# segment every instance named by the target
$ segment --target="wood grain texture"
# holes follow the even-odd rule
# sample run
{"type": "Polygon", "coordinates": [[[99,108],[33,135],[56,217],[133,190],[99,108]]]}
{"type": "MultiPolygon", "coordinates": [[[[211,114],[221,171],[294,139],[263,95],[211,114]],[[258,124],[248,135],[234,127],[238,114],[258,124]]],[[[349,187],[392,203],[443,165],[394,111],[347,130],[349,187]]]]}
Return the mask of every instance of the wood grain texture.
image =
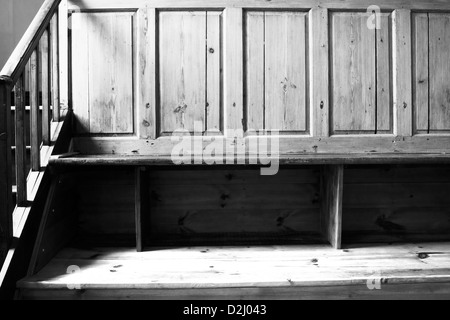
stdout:
{"type": "Polygon", "coordinates": [[[25,97],[25,89],[24,78],[22,75],[19,79],[15,87],[15,158],[15,173],[17,190],[16,197],[16,204],[21,205],[27,201],[27,177],[28,173],[27,152],[26,148],[27,146],[26,138],[25,97]]]}
{"type": "Polygon", "coordinates": [[[330,101],[329,84],[330,80],[328,76],[314,76],[318,74],[323,75],[329,75],[329,49],[329,21],[328,10],[321,8],[314,8],[310,11],[309,18],[309,28],[311,35],[309,46],[310,50],[310,79],[311,85],[310,89],[311,95],[312,133],[313,137],[328,137],[330,134],[330,101]]]}
{"type": "Polygon", "coordinates": [[[328,166],[323,169],[321,191],[321,228],[323,235],[335,249],[340,249],[342,245],[342,216],[343,194],[344,168],[341,164],[336,166],[328,166]]]}
{"type": "Polygon", "coordinates": [[[224,13],[224,107],[225,121],[224,126],[226,136],[238,129],[243,130],[243,87],[243,58],[244,54],[243,47],[243,10],[238,8],[227,8],[224,13]]]}
{"type": "Polygon", "coordinates": [[[441,14],[429,13],[429,31],[430,35],[429,42],[429,72],[431,77],[430,82],[430,114],[429,112],[430,131],[448,131],[450,128],[450,89],[448,84],[450,81],[450,63],[448,57],[448,53],[450,50],[450,14],[441,14]]]}
{"type": "MultiPolygon", "coordinates": [[[[149,290],[147,298],[162,297],[173,299],[178,297],[203,298],[217,299],[274,298],[306,299],[315,297],[320,299],[343,298],[362,298],[371,299],[420,297],[449,297],[449,244],[418,243],[392,246],[388,249],[378,245],[371,245],[365,248],[349,247],[345,251],[337,250],[321,245],[305,246],[253,247],[247,248],[225,247],[173,248],[137,253],[132,249],[118,248],[80,250],[67,248],[58,254],[49,265],[34,277],[29,277],[19,282],[18,288],[28,290],[38,290],[34,297],[46,297],[46,289],[51,297],[55,297],[53,290],[60,290],[60,296],[68,297],[66,291],[70,291],[72,298],[96,298],[95,293],[108,289],[113,297],[145,298],[144,290],[149,290]],[[79,265],[82,272],[66,274],[68,265],[79,265]],[[382,290],[369,290],[366,284],[380,282],[382,290]],[[432,252],[425,261],[418,258],[423,252],[432,252]],[[68,286],[81,286],[82,291],[67,290],[68,286]],[[176,256],[177,263],[173,263],[176,256]]],[[[100,297],[109,297],[103,292],[100,297]]],[[[31,298],[34,293],[29,291],[31,298]]]]}
{"type": "Polygon", "coordinates": [[[377,96],[377,101],[376,105],[377,111],[376,132],[392,132],[392,115],[392,79],[391,52],[392,48],[391,41],[392,37],[391,16],[390,14],[383,14],[376,18],[379,19],[380,29],[376,29],[376,50],[377,54],[376,58],[377,96]]]}
{"type": "Polygon", "coordinates": [[[411,10],[403,9],[394,10],[393,17],[393,46],[394,98],[394,134],[398,136],[412,136],[412,69],[411,22],[411,10]]]}
{"type": "Polygon", "coordinates": [[[375,31],[367,28],[367,16],[360,13],[334,13],[332,17],[333,43],[333,69],[332,73],[333,83],[333,123],[335,132],[368,132],[375,133],[376,127],[376,71],[375,42],[375,31]]]}
{"type": "Polygon", "coordinates": [[[254,12],[250,11],[246,13],[246,19],[245,23],[246,29],[245,37],[246,49],[246,70],[245,79],[246,89],[245,93],[246,99],[245,103],[246,107],[246,129],[250,132],[264,129],[265,125],[265,12],[254,12]]]}
{"type": "Polygon", "coordinates": [[[265,129],[269,130],[292,131],[306,131],[307,127],[306,96],[306,20],[304,13],[266,12],[265,17],[265,118],[265,129]]]}
{"type": "Polygon", "coordinates": [[[161,133],[169,133],[179,130],[186,130],[193,132],[195,123],[200,123],[201,132],[205,132],[206,88],[206,73],[205,69],[206,55],[206,12],[168,12],[159,13],[159,44],[160,74],[161,133]]]}
{"type": "Polygon", "coordinates": [[[156,93],[157,87],[156,64],[156,52],[157,48],[156,37],[156,9],[145,7],[138,10],[137,15],[137,48],[135,53],[136,57],[136,92],[137,104],[139,113],[138,118],[139,136],[143,139],[156,139],[157,131],[156,110],[157,106],[156,93]]]}
{"type": "Polygon", "coordinates": [[[90,133],[133,133],[134,112],[133,107],[133,80],[132,47],[133,43],[132,34],[132,19],[130,13],[88,13],[89,65],[88,73],[84,75],[89,77],[90,133]]]}
{"type": "Polygon", "coordinates": [[[206,55],[207,59],[206,68],[206,121],[206,128],[209,134],[217,134],[221,132],[222,128],[222,87],[223,89],[222,76],[222,22],[222,12],[207,11],[206,16],[207,21],[206,32],[207,50],[206,55]]]}
{"type": "Polygon", "coordinates": [[[296,235],[299,242],[305,233],[319,233],[319,177],[313,173],[312,168],[303,170],[292,170],[270,178],[260,176],[258,170],[230,170],[211,173],[207,171],[197,171],[197,177],[191,181],[194,171],[180,172],[172,171],[152,172],[149,192],[147,196],[150,200],[151,211],[147,228],[154,237],[159,237],[173,235],[181,235],[186,239],[192,238],[201,234],[215,234],[219,235],[236,234],[243,238],[253,233],[271,234],[275,237],[289,234],[296,235]],[[176,173],[176,180],[172,180],[176,173]],[[218,179],[213,180],[212,175],[218,179]]]}
{"type": "Polygon", "coordinates": [[[413,86],[414,98],[415,130],[423,132],[428,132],[429,128],[429,49],[429,19],[427,13],[416,13],[414,16],[414,55],[415,59],[414,64],[414,81],[413,86]]]}

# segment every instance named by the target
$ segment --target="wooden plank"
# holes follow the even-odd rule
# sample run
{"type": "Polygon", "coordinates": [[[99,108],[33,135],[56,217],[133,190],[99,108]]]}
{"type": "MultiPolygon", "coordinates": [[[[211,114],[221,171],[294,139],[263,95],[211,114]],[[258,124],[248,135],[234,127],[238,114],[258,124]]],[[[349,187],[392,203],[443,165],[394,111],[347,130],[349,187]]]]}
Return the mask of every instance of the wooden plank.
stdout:
{"type": "Polygon", "coordinates": [[[376,62],[377,70],[376,68],[377,80],[377,104],[376,102],[377,114],[376,129],[377,133],[381,131],[386,132],[392,132],[392,102],[391,87],[392,83],[391,70],[391,25],[390,21],[391,19],[390,14],[383,14],[378,17],[380,25],[380,29],[376,29],[376,39],[377,53],[376,62]]]}
{"type": "Polygon", "coordinates": [[[0,177],[3,177],[0,180],[0,225],[2,229],[0,233],[0,260],[3,265],[4,258],[5,260],[13,235],[13,229],[12,214],[13,210],[12,203],[12,186],[11,167],[12,163],[11,158],[11,145],[9,137],[11,130],[11,100],[11,84],[0,77],[0,177]]]}
{"type": "Polygon", "coordinates": [[[265,127],[268,130],[293,131],[306,131],[306,26],[305,13],[265,12],[265,127]]]}
{"type": "Polygon", "coordinates": [[[179,130],[187,130],[193,133],[195,123],[200,123],[202,134],[205,129],[206,93],[206,73],[205,69],[206,55],[206,12],[160,12],[159,17],[159,45],[160,71],[161,133],[169,133],[179,130]]]}
{"type": "Polygon", "coordinates": [[[41,66],[42,74],[41,78],[42,92],[42,135],[43,145],[49,146],[51,142],[51,122],[50,111],[51,79],[50,69],[49,42],[49,32],[50,31],[46,30],[43,35],[40,42],[40,50],[41,66]]]}
{"type": "Polygon", "coordinates": [[[88,20],[86,14],[78,13],[74,13],[72,16],[72,43],[71,47],[72,51],[72,86],[73,84],[72,94],[74,113],[77,120],[77,133],[86,133],[90,132],[89,88],[88,74],[89,76],[89,60],[88,56],[89,52],[88,42],[88,20]]]}
{"type": "Polygon", "coordinates": [[[207,11],[207,25],[206,29],[207,45],[206,60],[207,58],[206,69],[207,70],[206,81],[207,85],[206,90],[206,127],[209,134],[216,134],[221,132],[222,104],[222,23],[222,12],[207,11]]]}
{"type": "Polygon", "coordinates": [[[133,66],[132,49],[133,43],[132,34],[132,18],[130,13],[87,13],[89,23],[88,42],[89,52],[89,89],[90,133],[134,133],[133,86],[133,66]]]}
{"type": "MultiPolygon", "coordinates": [[[[222,8],[226,7],[245,8],[265,8],[278,9],[282,8],[286,9],[294,9],[316,8],[318,4],[317,0],[305,0],[300,2],[297,0],[274,0],[268,1],[242,0],[153,0],[149,3],[154,7],[163,9],[172,8],[222,8]]],[[[394,10],[400,8],[420,10],[449,10],[449,5],[446,1],[424,0],[413,1],[413,2],[401,0],[347,0],[345,3],[345,10],[359,10],[365,12],[370,5],[377,5],[386,10],[394,10]]],[[[90,9],[109,9],[113,8],[120,9],[138,8],[147,5],[149,0],[70,0],[69,5],[69,10],[90,9]]],[[[343,4],[341,0],[326,0],[319,3],[321,8],[328,9],[343,9],[343,4]]]]}
{"type": "Polygon", "coordinates": [[[245,77],[246,91],[245,93],[246,99],[245,103],[246,107],[246,129],[251,132],[255,130],[263,130],[265,121],[265,33],[265,12],[253,12],[251,11],[246,13],[246,31],[245,35],[246,47],[246,72],[245,77]]]}
{"type": "Polygon", "coordinates": [[[224,16],[224,78],[225,76],[224,85],[224,118],[225,136],[235,135],[236,130],[243,130],[243,78],[243,59],[244,55],[243,46],[243,10],[238,8],[226,8],[224,16]]]}
{"type": "Polygon", "coordinates": [[[414,64],[414,81],[413,86],[414,98],[415,130],[424,132],[428,132],[429,128],[429,21],[427,13],[416,13],[414,16],[414,55],[415,59],[414,64]]]}
{"type": "Polygon", "coordinates": [[[321,226],[323,234],[335,249],[340,249],[342,244],[342,214],[343,194],[344,172],[344,168],[341,164],[336,166],[329,166],[324,169],[322,187],[322,195],[323,199],[321,217],[321,226]]]}
{"type": "Polygon", "coordinates": [[[394,10],[393,17],[393,50],[394,54],[393,61],[394,83],[393,82],[394,92],[394,134],[398,136],[412,136],[412,49],[411,42],[412,38],[411,33],[411,10],[403,9],[394,10]]]}
{"type": "Polygon", "coordinates": [[[429,15],[429,31],[430,35],[429,42],[429,57],[430,89],[430,114],[429,112],[430,131],[446,131],[450,130],[450,89],[448,85],[450,78],[450,63],[448,59],[448,53],[450,50],[450,14],[435,14],[433,13],[429,15]]]}
{"type": "Polygon", "coordinates": [[[332,73],[333,85],[332,93],[333,101],[333,120],[335,132],[366,132],[375,133],[376,127],[376,86],[375,31],[367,28],[367,16],[359,13],[334,13],[332,17],[333,43],[332,47],[333,57],[333,69],[332,73]]]}
{"type": "Polygon", "coordinates": [[[16,84],[15,89],[15,145],[16,167],[15,167],[17,191],[16,196],[16,202],[19,206],[24,204],[27,200],[27,177],[28,173],[27,171],[28,163],[27,165],[26,135],[25,128],[26,124],[25,119],[25,89],[24,78],[22,75],[16,84]]]}
{"type": "Polygon", "coordinates": [[[60,0],[46,0],[43,4],[22,38],[0,73],[1,76],[5,76],[11,79],[14,84],[17,81],[29,60],[34,50],[38,45],[41,37],[50,22],[51,18],[57,10],[60,0]]]}
{"type": "Polygon", "coordinates": [[[51,56],[51,69],[52,75],[51,79],[52,95],[53,121],[58,122],[60,121],[60,92],[59,55],[59,35],[58,16],[58,12],[55,12],[55,14],[51,20],[50,26],[51,56]]]}
{"type": "Polygon", "coordinates": [[[310,11],[309,22],[309,31],[311,35],[309,46],[311,85],[310,89],[311,97],[312,127],[312,135],[315,137],[328,137],[330,134],[329,110],[330,106],[329,95],[329,76],[316,76],[319,75],[329,75],[329,33],[328,10],[323,8],[314,8],[310,11]]]}
{"type": "Polygon", "coordinates": [[[39,171],[41,166],[40,158],[40,154],[41,142],[39,138],[39,132],[42,132],[40,117],[39,104],[39,90],[40,86],[39,75],[39,53],[37,48],[33,53],[30,60],[30,95],[31,121],[30,125],[31,127],[31,165],[32,171],[39,171]]]}
{"type": "Polygon", "coordinates": [[[139,115],[138,120],[139,136],[143,139],[156,139],[157,135],[157,126],[156,111],[157,107],[156,96],[157,85],[156,66],[156,53],[157,47],[156,36],[156,9],[146,7],[138,10],[137,15],[137,27],[138,31],[137,40],[136,60],[137,66],[136,96],[139,115]]]}

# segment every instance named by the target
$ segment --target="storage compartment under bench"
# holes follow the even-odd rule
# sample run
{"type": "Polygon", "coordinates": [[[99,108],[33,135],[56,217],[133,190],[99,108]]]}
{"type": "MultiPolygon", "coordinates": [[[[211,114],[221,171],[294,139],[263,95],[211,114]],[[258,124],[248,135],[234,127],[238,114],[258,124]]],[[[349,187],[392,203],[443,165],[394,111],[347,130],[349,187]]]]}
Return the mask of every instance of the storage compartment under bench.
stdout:
{"type": "MultiPolygon", "coordinates": [[[[136,232],[141,232],[142,245],[147,248],[154,246],[231,245],[323,244],[328,241],[322,227],[324,217],[323,212],[326,200],[323,176],[328,174],[324,166],[289,166],[280,168],[280,172],[274,176],[261,176],[258,168],[246,167],[174,167],[148,168],[139,171],[140,183],[136,185],[134,168],[87,169],[76,175],[79,183],[77,209],[79,219],[78,238],[81,242],[107,246],[112,244],[135,245],[136,232]],[[135,216],[136,195],[135,188],[139,188],[140,216],[138,223],[135,216]]],[[[385,243],[415,241],[450,241],[450,165],[349,165],[344,168],[342,204],[341,228],[337,225],[337,232],[342,234],[343,246],[360,243],[385,243]]]]}

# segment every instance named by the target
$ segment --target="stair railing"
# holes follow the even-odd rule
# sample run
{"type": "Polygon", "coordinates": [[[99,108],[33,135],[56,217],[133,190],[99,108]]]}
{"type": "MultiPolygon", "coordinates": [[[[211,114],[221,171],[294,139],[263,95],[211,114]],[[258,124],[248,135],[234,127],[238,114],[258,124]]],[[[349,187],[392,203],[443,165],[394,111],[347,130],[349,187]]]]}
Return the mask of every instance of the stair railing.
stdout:
{"type": "Polygon", "coordinates": [[[16,180],[16,203],[19,206],[27,203],[27,182],[28,170],[39,171],[41,167],[41,145],[51,145],[51,121],[60,122],[59,56],[58,8],[61,0],[46,0],[43,4],[22,38],[0,73],[0,267],[3,262],[13,236],[12,214],[14,209],[12,179],[14,169],[16,180]],[[29,139],[31,156],[29,164],[27,160],[26,104],[25,71],[27,64],[29,64],[29,91],[30,119],[29,139]],[[14,120],[11,115],[11,102],[14,98],[15,111],[14,120]],[[15,150],[15,164],[12,160],[12,151],[15,150]],[[15,147],[12,149],[12,145],[15,141],[15,147]]]}

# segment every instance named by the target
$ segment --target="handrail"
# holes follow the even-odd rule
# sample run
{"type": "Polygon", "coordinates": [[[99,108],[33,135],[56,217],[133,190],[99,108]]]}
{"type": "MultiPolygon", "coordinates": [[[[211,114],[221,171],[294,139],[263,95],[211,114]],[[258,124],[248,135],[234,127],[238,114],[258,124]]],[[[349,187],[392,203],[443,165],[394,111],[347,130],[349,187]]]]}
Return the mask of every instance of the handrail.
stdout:
{"type": "Polygon", "coordinates": [[[53,109],[53,120],[58,122],[60,118],[59,65],[59,46],[58,9],[62,0],[46,0],[32,22],[0,73],[0,268],[13,237],[12,224],[12,214],[14,209],[12,181],[12,173],[14,168],[16,178],[16,205],[21,206],[27,206],[27,186],[28,164],[32,171],[41,171],[41,161],[40,154],[42,145],[50,146],[51,109],[53,109]],[[30,67],[30,103],[31,163],[27,163],[27,153],[25,113],[26,109],[24,72],[28,63],[30,67]],[[13,131],[15,135],[15,167],[13,168],[12,155],[12,143],[13,131]],[[15,102],[14,119],[11,119],[11,102],[13,87],[15,102]],[[39,112],[42,101],[42,114],[39,112]]]}
{"type": "Polygon", "coordinates": [[[49,25],[52,18],[56,13],[61,0],[46,0],[43,4],[35,17],[13,52],[0,73],[0,77],[14,83],[18,80],[33,52],[37,47],[44,32],[49,25]]]}

